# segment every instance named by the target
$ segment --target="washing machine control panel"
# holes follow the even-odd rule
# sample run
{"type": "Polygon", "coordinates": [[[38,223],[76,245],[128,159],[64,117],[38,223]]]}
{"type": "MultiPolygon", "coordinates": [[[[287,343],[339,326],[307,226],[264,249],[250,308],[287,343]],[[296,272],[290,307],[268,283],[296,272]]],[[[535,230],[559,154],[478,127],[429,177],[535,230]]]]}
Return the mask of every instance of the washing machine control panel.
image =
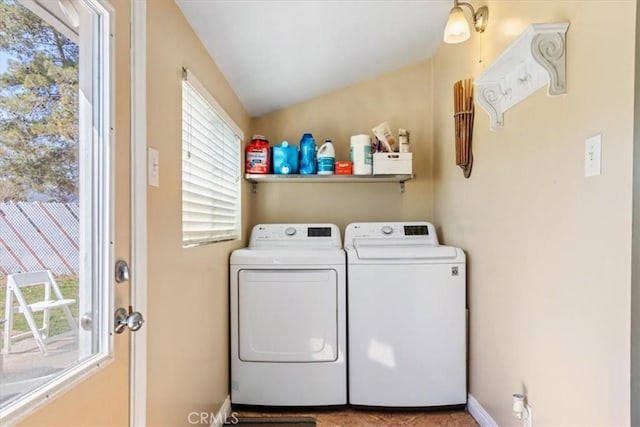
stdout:
{"type": "Polygon", "coordinates": [[[353,245],[354,240],[381,239],[394,239],[394,241],[417,242],[428,245],[438,245],[438,238],[434,227],[431,223],[425,222],[413,222],[397,223],[385,222],[383,223],[354,223],[347,226],[345,233],[345,247],[353,245]]]}
{"type": "Polygon", "coordinates": [[[336,247],[341,248],[341,241],[340,232],[337,226],[333,224],[257,224],[252,230],[249,247],[276,247],[300,245],[308,245],[322,247],[336,247]]]}

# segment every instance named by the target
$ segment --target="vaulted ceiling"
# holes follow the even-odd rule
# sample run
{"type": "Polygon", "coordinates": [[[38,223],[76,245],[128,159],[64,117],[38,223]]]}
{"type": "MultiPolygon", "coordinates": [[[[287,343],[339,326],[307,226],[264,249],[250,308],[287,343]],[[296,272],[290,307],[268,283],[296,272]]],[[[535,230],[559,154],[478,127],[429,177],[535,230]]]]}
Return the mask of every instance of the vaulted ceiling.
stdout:
{"type": "Polygon", "coordinates": [[[426,59],[433,55],[441,41],[447,15],[454,2],[450,0],[176,0],[186,18],[231,85],[251,116],[259,116],[426,59]]]}

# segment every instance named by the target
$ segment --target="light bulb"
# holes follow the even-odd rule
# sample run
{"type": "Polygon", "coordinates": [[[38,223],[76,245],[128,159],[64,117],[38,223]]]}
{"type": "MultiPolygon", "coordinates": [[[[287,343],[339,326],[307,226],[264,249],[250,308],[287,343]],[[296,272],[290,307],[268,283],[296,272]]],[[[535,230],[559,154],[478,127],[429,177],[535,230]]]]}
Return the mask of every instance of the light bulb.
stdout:
{"type": "Polygon", "coordinates": [[[74,5],[71,0],[58,0],[58,4],[67,19],[69,24],[74,28],[78,28],[80,19],[78,11],[74,5]]]}
{"type": "Polygon", "coordinates": [[[444,33],[444,42],[449,43],[460,43],[466,41],[470,36],[470,27],[462,9],[460,6],[455,6],[450,11],[444,33]]]}

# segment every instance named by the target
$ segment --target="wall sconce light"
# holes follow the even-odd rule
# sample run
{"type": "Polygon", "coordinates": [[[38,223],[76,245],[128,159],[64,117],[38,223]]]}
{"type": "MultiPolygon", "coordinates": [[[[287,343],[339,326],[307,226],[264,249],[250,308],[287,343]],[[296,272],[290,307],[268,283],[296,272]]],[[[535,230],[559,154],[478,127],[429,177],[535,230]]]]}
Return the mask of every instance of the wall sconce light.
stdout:
{"type": "Polygon", "coordinates": [[[76,7],[71,0],[58,0],[58,4],[64,15],[68,21],[68,22],[72,27],[78,29],[80,21],[79,13],[76,7]]]}
{"type": "Polygon", "coordinates": [[[476,11],[470,3],[454,0],[454,5],[449,14],[443,37],[445,43],[455,44],[466,41],[470,36],[470,28],[461,5],[470,9],[475,30],[480,33],[484,32],[487,26],[488,20],[488,6],[482,6],[476,11]]]}

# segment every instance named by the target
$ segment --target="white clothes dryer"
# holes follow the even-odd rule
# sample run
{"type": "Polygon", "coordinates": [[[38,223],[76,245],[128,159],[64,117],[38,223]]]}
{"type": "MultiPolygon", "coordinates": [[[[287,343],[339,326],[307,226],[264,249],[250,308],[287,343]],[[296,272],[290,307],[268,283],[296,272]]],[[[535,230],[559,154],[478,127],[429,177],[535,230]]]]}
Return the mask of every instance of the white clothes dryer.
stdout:
{"type": "Polygon", "coordinates": [[[348,225],[345,232],[345,250],[347,254],[348,288],[349,402],[354,405],[396,407],[420,407],[462,405],[467,402],[466,379],[466,282],[465,254],[461,249],[440,245],[433,225],[427,222],[409,222],[405,223],[356,223],[348,225]]]}
{"type": "Polygon", "coordinates": [[[347,403],[346,342],[346,259],[338,227],[331,224],[260,224],[253,227],[248,248],[235,250],[230,257],[231,403],[236,404],[271,406],[309,406],[342,405],[347,403]]]}

